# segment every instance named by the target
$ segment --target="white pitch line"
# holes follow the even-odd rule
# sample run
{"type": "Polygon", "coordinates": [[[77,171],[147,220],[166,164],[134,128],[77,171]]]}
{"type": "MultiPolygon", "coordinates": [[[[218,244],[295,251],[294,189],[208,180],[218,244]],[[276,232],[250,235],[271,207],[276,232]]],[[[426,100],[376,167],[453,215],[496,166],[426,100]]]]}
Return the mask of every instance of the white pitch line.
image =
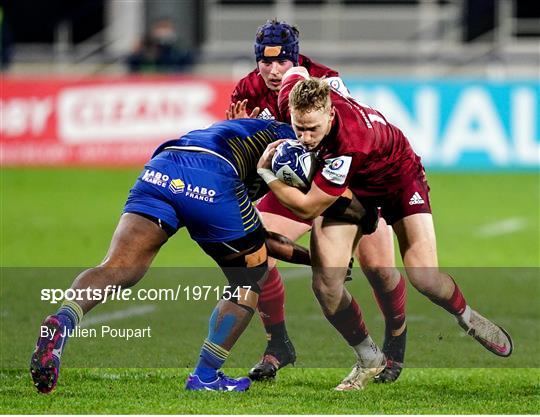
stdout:
{"type": "MultiPolygon", "coordinates": [[[[309,321],[318,321],[320,320],[325,321],[324,315],[322,313],[310,314],[304,315],[288,313],[287,317],[291,320],[296,320],[294,319],[309,321]]],[[[422,315],[409,314],[406,317],[407,322],[423,322],[421,323],[433,322],[439,320],[438,318],[434,318],[422,315]]],[[[383,322],[384,318],[380,315],[377,315],[373,318],[378,322],[383,322]]]]}
{"type": "Polygon", "coordinates": [[[492,223],[487,224],[480,227],[476,230],[475,235],[484,238],[509,234],[517,232],[525,228],[527,224],[527,220],[523,218],[509,218],[503,220],[492,223]]]}
{"type": "MultiPolygon", "coordinates": [[[[289,269],[285,269],[281,271],[280,272],[282,276],[285,280],[293,280],[303,278],[304,278],[310,281],[312,272],[310,267],[297,267],[299,268],[289,269]]],[[[279,266],[278,269],[279,271],[279,266]]]]}
{"type": "Polygon", "coordinates": [[[156,310],[156,305],[142,305],[128,308],[110,313],[98,314],[88,318],[83,319],[83,322],[81,323],[81,327],[87,327],[92,326],[96,324],[118,320],[135,316],[146,315],[144,314],[150,313],[156,310]]]}

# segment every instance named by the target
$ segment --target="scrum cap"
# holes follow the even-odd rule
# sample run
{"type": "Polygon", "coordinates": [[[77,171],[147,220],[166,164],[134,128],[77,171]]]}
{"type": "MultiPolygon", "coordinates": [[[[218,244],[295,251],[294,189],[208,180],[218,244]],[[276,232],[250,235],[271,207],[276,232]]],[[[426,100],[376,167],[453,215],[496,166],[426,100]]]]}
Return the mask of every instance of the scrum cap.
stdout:
{"type": "Polygon", "coordinates": [[[279,60],[284,59],[292,61],[296,65],[298,64],[299,48],[299,32],[297,28],[283,21],[280,22],[275,19],[268,22],[258,28],[255,40],[254,50],[257,62],[263,59],[272,60],[279,60]]]}

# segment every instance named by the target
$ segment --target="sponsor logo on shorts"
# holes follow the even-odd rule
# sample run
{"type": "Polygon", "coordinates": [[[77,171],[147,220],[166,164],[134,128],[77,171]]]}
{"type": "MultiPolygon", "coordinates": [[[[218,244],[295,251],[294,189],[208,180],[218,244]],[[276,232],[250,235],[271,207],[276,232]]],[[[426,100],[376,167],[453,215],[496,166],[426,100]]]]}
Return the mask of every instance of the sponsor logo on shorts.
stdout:
{"type": "Polygon", "coordinates": [[[158,171],[157,171],[146,169],[141,179],[143,181],[161,187],[165,188],[169,180],[169,176],[158,171]]]}
{"type": "Polygon", "coordinates": [[[425,202],[418,192],[415,192],[409,201],[409,205],[417,205],[424,204],[425,202]]]}
{"type": "Polygon", "coordinates": [[[175,179],[171,181],[169,186],[169,190],[175,194],[179,194],[183,192],[185,188],[185,183],[180,179],[175,179]]]}
{"type": "Polygon", "coordinates": [[[190,184],[187,184],[185,192],[186,197],[206,202],[213,203],[216,192],[215,190],[190,184]]]}

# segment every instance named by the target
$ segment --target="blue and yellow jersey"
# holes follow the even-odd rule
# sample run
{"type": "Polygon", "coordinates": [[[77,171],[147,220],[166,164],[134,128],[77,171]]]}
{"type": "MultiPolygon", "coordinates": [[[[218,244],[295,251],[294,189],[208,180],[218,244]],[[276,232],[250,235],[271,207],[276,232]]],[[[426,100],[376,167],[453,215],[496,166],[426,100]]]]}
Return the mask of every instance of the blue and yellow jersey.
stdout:
{"type": "Polygon", "coordinates": [[[192,238],[200,242],[226,242],[241,238],[261,226],[261,222],[252,202],[264,194],[266,185],[257,174],[256,165],[268,144],[282,138],[294,138],[294,132],[289,125],[271,120],[251,119],[239,119],[219,122],[205,129],[192,131],[175,140],[168,141],[158,147],[140,175],[130,193],[123,211],[149,216],[168,226],[168,230],[176,231],[180,227],[187,227],[192,238]]]}
{"type": "Polygon", "coordinates": [[[154,153],[153,157],[165,150],[184,150],[201,151],[211,153],[228,161],[234,168],[242,182],[256,174],[256,165],[268,144],[282,138],[295,138],[294,132],[289,125],[272,120],[250,119],[238,119],[218,122],[205,129],[191,131],[178,139],[172,140],[160,145],[154,153]]]}

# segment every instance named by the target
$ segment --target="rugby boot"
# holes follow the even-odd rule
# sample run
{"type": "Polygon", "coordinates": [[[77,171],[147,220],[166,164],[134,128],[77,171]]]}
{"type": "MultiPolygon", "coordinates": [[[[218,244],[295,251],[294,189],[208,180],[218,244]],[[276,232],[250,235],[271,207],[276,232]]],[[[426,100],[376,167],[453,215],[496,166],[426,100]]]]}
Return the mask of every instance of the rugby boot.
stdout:
{"type": "Polygon", "coordinates": [[[278,370],[289,364],[295,365],[296,355],[294,347],[291,341],[288,338],[283,341],[276,342],[270,341],[260,362],[257,363],[248,373],[249,378],[254,381],[261,381],[275,378],[278,370]]]}
{"type": "Polygon", "coordinates": [[[222,372],[218,372],[216,380],[209,382],[202,382],[197,375],[190,374],[187,380],[185,388],[186,390],[195,391],[201,391],[199,390],[208,391],[247,391],[251,384],[251,379],[244,377],[235,379],[227,376],[222,372]]]}
{"type": "Polygon", "coordinates": [[[488,350],[496,355],[503,357],[509,357],[513,350],[513,342],[509,334],[502,328],[481,315],[479,313],[467,306],[465,313],[457,317],[458,323],[466,332],[488,350]]]}
{"type": "Polygon", "coordinates": [[[374,377],[375,382],[380,383],[395,382],[399,377],[403,368],[406,346],[407,327],[406,326],[401,334],[397,336],[392,335],[391,331],[386,331],[382,350],[386,357],[387,361],[385,368],[380,374],[374,377]]]}
{"type": "Polygon", "coordinates": [[[353,368],[347,377],[345,377],[339,385],[335,387],[335,390],[340,391],[346,391],[359,390],[363,389],[366,385],[370,381],[384,370],[387,363],[385,355],[380,351],[378,356],[373,360],[368,363],[358,361],[353,368]]]}
{"type": "Polygon", "coordinates": [[[66,327],[65,318],[55,315],[50,315],[43,321],[39,338],[31,358],[30,366],[30,370],[34,385],[40,393],[47,394],[51,392],[56,386],[58,380],[60,365],[61,354],[68,337],[64,335],[66,327]],[[41,335],[45,327],[47,328],[47,335],[41,335]]]}

